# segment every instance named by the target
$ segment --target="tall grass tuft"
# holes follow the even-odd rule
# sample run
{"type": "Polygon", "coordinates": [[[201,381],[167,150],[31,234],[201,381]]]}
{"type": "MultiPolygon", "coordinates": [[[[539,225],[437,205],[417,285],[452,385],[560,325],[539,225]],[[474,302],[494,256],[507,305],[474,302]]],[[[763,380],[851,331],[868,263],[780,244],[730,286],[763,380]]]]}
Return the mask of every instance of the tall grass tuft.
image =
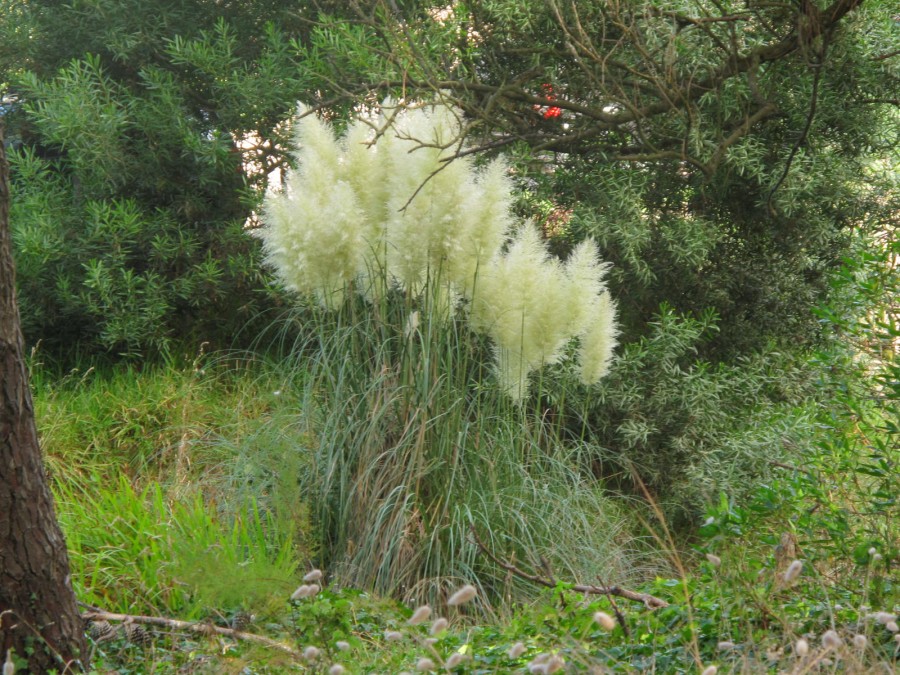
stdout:
{"type": "Polygon", "coordinates": [[[478,583],[486,600],[523,596],[523,588],[511,588],[512,581],[479,554],[468,529],[473,525],[498,553],[523,561],[549,560],[559,575],[581,579],[614,578],[624,583],[633,576],[637,544],[627,535],[628,517],[578,471],[583,462],[575,450],[564,447],[538,409],[514,404],[486,374],[485,357],[491,347],[468,330],[462,321],[420,311],[420,323],[412,329],[407,318],[420,307],[405,303],[399,294],[382,300],[374,310],[362,298],[349,303],[338,313],[311,306],[303,316],[310,340],[295,349],[291,360],[296,373],[299,425],[292,430],[301,445],[295,452],[308,452],[298,474],[301,501],[307,505],[320,537],[317,547],[324,565],[338,583],[402,597],[406,602],[440,604],[463,582],[478,583]]]}
{"type": "Polygon", "coordinates": [[[562,444],[557,433],[527,401],[535,373],[576,353],[582,361],[581,378],[592,385],[606,373],[615,343],[615,305],[605,292],[604,271],[594,242],[584,242],[565,263],[552,257],[535,229],[528,224],[514,231],[510,214],[511,186],[501,161],[479,171],[470,156],[456,157],[462,135],[459,111],[437,105],[400,109],[387,103],[378,116],[354,123],[340,140],[325,122],[306,114],[296,123],[299,167],[288,175],[286,192],[267,197],[261,236],[268,261],[286,287],[308,299],[303,322],[308,341],[297,345],[293,356],[303,392],[300,410],[311,458],[299,474],[302,496],[318,526],[323,563],[342,583],[440,605],[461,582],[479,582],[483,598],[509,596],[508,579],[481,559],[469,534],[472,525],[499,551],[522,560],[550,559],[560,573],[587,579],[629,577],[628,555],[621,542],[623,515],[578,473],[585,462],[562,444]]]}

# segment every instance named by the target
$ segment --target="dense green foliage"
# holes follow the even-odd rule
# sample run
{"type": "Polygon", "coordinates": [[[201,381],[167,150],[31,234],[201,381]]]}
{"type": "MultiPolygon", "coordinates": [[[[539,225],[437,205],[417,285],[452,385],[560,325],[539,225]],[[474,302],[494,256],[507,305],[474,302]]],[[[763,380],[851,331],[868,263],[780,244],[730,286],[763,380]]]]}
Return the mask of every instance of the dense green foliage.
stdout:
{"type": "MultiPolygon", "coordinates": [[[[319,670],[339,660],[352,672],[412,670],[426,656],[442,667],[455,652],[471,659],[457,669],[526,672],[539,654],[554,654],[574,668],[696,673],[715,662],[724,670],[808,672],[829,660],[854,673],[895,669],[899,645],[883,612],[898,614],[898,495],[897,246],[897,21],[884,1],[782,4],[681,0],[558,3],[554,0],[350,3],[0,0],[0,77],[14,176],[13,233],[26,335],[53,364],[62,352],[82,368],[61,376],[35,362],[38,417],[80,597],[105,609],[177,614],[223,625],[245,609],[257,615],[252,629],[297,648],[319,647],[316,658],[190,635],[154,636],[161,649],[138,654],[123,639],[97,644],[98,662],[119,672],[319,670]],[[459,320],[427,309],[443,306],[427,274],[420,294],[393,291],[367,300],[354,296],[334,311],[288,296],[272,282],[250,228],[279,168],[316,174],[317,164],[289,151],[298,99],[341,132],[361,109],[376,120],[386,95],[405,102],[443,100],[464,111],[463,136],[429,149],[436,154],[473,151],[475,166],[504,151],[520,217],[533,217],[563,263],[590,237],[613,265],[605,282],[620,311],[621,345],[608,377],[590,389],[565,362],[534,371],[525,400],[513,406],[488,375],[492,345],[459,320]],[[672,605],[654,611],[626,600],[575,596],[569,581],[622,584],[666,598],[672,605]],[[372,590],[448,613],[453,625],[429,646],[427,626],[408,626],[409,608],[372,599],[372,590]],[[558,583],[544,595],[478,551],[471,525],[497,554],[558,583]],[[214,353],[181,368],[176,355],[203,343],[249,345],[268,355],[214,353]],[[85,356],[167,354],[155,363],[87,369],[85,356]],[[305,569],[326,570],[319,594],[287,601],[305,569]],[[477,600],[460,610],[445,607],[449,592],[465,582],[478,586],[477,600]],[[622,612],[629,628],[602,629],[593,614],[622,612]],[[793,560],[802,561],[802,575],[784,580],[793,560]],[[829,628],[843,641],[821,644],[829,628]]],[[[391,185],[390,205],[405,205],[418,187],[372,174],[373,191],[391,185]]]]}
{"type": "Polygon", "coordinates": [[[278,299],[260,273],[256,246],[244,235],[244,227],[269,169],[285,160],[277,148],[282,132],[278,128],[306,89],[299,73],[297,45],[290,42],[302,20],[281,2],[242,3],[213,11],[207,2],[101,2],[4,2],[0,11],[0,74],[10,106],[7,123],[17,148],[12,154],[14,194],[12,218],[25,334],[31,341],[68,349],[77,341],[80,352],[156,353],[173,340],[231,345],[239,331],[278,299]]]}
{"type": "Polygon", "coordinates": [[[582,2],[572,6],[537,0],[533,2],[476,1],[454,4],[445,11],[383,3],[353,21],[324,21],[316,30],[348,55],[335,96],[369,85],[373,92],[440,93],[467,112],[471,123],[468,139],[489,151],[506,147],[525,192],[522,210],[539,216],[562,256],[587,235],[599,240],[602,258],[613,262],[609,287],[621,310],[624,351],[600,400],[578,397],[554,410],[595,453],[594,469],[603,477],[637,472],[664,501],[687,505],[767,476],[773,459],[795,459],[804,454],[819,373],[806,357],[828,341],[813,310],[838,302],[829,280],[852,249],[852,231],[880,232],[897,212],[896,166],[882,162],[897,144],[895,22],[889,3],[840,1],[828,6],[810,3],[795,6],[708,2],[582,2]]]}

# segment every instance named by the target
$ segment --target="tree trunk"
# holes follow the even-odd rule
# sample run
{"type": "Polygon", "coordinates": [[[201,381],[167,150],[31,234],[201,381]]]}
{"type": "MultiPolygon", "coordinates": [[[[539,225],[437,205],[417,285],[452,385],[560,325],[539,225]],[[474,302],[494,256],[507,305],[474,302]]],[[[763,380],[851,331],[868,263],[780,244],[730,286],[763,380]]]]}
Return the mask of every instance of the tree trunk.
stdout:
{"type": "Polygon", "coordinates": [[[45,479],[24,358],[24,350],[15,290],[15,274],[11,249],[8,170],[0,125],[0,650],[0,664],[4,661],[8,650],[12,648],[17,661],[26,660],[31,673],[74,672],[87,666],[84,632],[70,580],[66,545],[57,521],[51,495],[45,479]]]}

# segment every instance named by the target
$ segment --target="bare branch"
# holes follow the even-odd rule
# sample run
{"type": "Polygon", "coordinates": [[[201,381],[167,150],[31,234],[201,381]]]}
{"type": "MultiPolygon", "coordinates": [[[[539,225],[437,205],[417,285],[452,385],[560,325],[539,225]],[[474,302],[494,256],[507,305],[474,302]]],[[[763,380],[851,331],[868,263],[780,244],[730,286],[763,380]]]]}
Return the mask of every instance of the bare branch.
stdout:
{"type": "MultiPolygon", "coordinates": [[[[654,609],[666,607],[670,604],[664,600],[648,594],[633,591],[617,586],[606,586],[574,584],[570,587],[577,592],[588,594],[620,597],[643,603],[649,609],[654,609]]],[[[512,563],[498,558],[480,539],[474,526],[469,527],[475,543],[482,552],[497,565],[518,577],[544,587],[555,588],[557,584],[549,578],[526,572],[512,563]]]]}
{"type": "Polygon", "coordinates": [[[88,611],[81,614],[83,620],[98,621],[114,621],[157,626],[176,630],[180,630],[202,635],[219,635],[254,642],[282,652],[298,659],[302,659],[302,654],[289,646],[275,640],[251,633],[216,626],[203,622],[191,622],[162,617],[111,613],[100,611],[88,611]]]}

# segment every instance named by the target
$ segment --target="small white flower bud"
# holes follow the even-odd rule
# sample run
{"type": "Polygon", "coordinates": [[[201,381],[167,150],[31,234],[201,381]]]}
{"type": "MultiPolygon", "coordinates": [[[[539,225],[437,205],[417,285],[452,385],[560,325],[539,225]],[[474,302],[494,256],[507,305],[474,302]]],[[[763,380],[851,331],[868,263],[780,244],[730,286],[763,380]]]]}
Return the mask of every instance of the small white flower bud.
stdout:
{"type": "Polygon", "coordinates": [[[437,635],[447,629],[449,625],[448,619],[442,617],[438,617],[433,623],[430,631],[431,635],[437,635]]]}
{"type": "Polygon", "coordinates": [[[835,630],[827,630],[822,637],[822,645],[827,648],[837,649],[843,645],[843,641],[835,630]]]}
{"type": "Polygon", "coordinates": [[[526,651],[526,647],[522,642],[518,642],[511,646],[507,653],[508,657],[513,660],[517,659],[526,651]]]}
{"type": "Polygon", "coordinates": [[[435,670],[435,663],[431,659],[427,658],[420,658],[417,662],[416,666],[416,670],[420,672],[426,672],[435,670]]]}
{"type": "Polygon", "coordinates": [[[448,601],[448,605],[453,606],[458,606],[466,603],[472,600],[477,594],[477,589],[471,585],[464,585],[453,594],[448,601]]]}
{"type": "Polygon", "coordinates": [[[303,579],[306,582],[314,582],[318,581],[322,579],[323,575],[322,571],[318,569],[314,569],[305,575],[303,579]]]}
{"type": "Polygon", "coordinates": [[[612,631],[615,627],[616,623],[612,616],[602,611],[598,611],[593,616],[593,620],[603,628],[608,631],[612,631]]]}
{"type": "Polygon", "coordinates": [[[790,583],[794,581],[800,574],[802,570],[803,566],[802,561],[798,560],[794,560],[787,569],[784,574],[784,580],[786,583],[790,583]]]}
{"type": "Polygon", "coordinates": [[[801,657],[805,657],[809,652],[809,643],[804,639],[802,638],[797,640],[794,651],[797,655],[801,657]]]}
{"type": "Polygon", "coordinates": [[[417,625],[422,623],[430,617],[432,609],[428,605],[424,605],[417,608],[408,621],[409,625],[417,625]]]}

